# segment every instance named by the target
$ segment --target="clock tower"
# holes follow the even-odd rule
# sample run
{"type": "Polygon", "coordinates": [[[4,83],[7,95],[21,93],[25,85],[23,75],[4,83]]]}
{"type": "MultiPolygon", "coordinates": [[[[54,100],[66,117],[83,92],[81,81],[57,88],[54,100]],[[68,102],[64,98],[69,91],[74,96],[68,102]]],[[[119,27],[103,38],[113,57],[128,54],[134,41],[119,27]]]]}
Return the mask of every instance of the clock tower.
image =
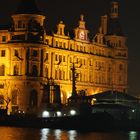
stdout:
{"type": "Polygon", "coordinates": [[[74,31],[75,31],[75,40],[80,41],[88,42],[89,41],[88,34],[89,32],[86,28],[84,19],[84,15],[80,15],[79,27],[78,25],[77,29],[76,27],[74,31]]]}

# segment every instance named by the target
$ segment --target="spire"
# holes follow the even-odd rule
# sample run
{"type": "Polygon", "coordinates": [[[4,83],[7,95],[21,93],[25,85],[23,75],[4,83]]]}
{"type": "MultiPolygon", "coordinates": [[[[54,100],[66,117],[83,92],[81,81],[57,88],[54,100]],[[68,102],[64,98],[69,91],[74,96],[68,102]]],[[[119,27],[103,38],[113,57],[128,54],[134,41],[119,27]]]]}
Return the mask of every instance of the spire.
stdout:
{"type": "Polygon", "coordinates": [[[114,19],[112,18],[118,18],[119,16],[119,3],[117,1],[113,1],[112,3],[111,1],[111,5],[110,18],[114,19]]]}
{"type": "Polygon", "coordinates": [[[82,13],[80,16],[80,20],[83,21],[84,21],[84,15],[82,13]]]}
{"type": "Polygon", "coordinates": [[[85,25],[84,16],[83,14],[80,15],[79,28],[81,28],[86,29],[85,25]]]}
{"type": "Polygon", "coordinates": [[[114,35],[123,36],[123,32],[121,26],[119,18],[119,2],[116,0],[112,2],[111,1],[111,6],[110,17],[108,23],[108,34],[110,35],[114,35]]]}
{"type": "Polygon", "coordinates": [[[16,12],[14,13],[17,14],[37,14],[42,15],[40,11],[38,9],[36,5],[36,4],[35,0],[21,0],[21,1],[18,7],[16,12]]]}

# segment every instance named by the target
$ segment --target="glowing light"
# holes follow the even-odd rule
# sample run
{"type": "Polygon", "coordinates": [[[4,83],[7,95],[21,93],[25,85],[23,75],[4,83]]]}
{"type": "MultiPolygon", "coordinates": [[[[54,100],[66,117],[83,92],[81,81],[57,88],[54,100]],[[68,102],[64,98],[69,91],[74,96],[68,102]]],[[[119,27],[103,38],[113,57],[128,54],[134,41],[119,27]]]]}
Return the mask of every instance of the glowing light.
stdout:
{"type": "Polygon", "coordinates": [[[44,111],[42,114],[42,116],[43,118],[50,117],[50,113],[48,111],[44,111]]]}
{"type": "Polygon", "coordinates": [[[70,115],[72,115],[72,116],[76,115],[76,111],[74,110],[70,110],[70,115]]]}
{"type": "Polygon", "coordinates": [[[56,112],[56,113],[58,117],[62,116],[62,113],[59,111],[56,112]]]}

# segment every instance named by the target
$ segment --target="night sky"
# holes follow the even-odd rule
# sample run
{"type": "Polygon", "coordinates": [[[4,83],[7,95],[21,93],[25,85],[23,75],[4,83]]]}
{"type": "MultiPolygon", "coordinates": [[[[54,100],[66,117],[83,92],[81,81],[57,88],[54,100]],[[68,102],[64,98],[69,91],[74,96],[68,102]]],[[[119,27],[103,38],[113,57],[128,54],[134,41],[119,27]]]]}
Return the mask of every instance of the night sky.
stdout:
{"type": "MultiPolygon", "coordinates": [[[[47,19],[46,22],[46,28],[53,30],[55,29],[57,23],[61,20],[63,20],[66,25],[67,30],[71,30],[77,26],[80,14],[84,14],[85,15],[86,25],[87,27],[90,31],[90,36],[92,37],[97,31],[99,24],[100,20],[100,16],[105,14],[109,12],[110,4],[110,0],[36,0],[38,5],[39,9],[43,12],[47,19]]],[[[140,41],[140,13],[139,0],[120,0],[120,19],[122,27],[124,33],[128,38],[127,45],[128,43],[129,55],[129,61],[128,59],[129,67],[129,72],[128,76],[129,80],[129,93],[132,94],[137,95],[140,97],[140,47],[139,43],[140,41]]],[[[20,1],[21,0],[1,0],[0,7],[0,24],[8,24],[10,21],[10,15],[12,15],[16,9],[20,1]]]]}

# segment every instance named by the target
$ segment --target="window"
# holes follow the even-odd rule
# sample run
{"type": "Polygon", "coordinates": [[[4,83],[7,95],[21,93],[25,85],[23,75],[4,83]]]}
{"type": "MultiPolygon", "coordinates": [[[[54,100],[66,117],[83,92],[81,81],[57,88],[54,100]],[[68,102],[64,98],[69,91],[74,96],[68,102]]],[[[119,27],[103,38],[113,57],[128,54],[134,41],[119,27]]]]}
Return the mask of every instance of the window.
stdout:
{"type": "Polygon", "coordinates": [[[72,44],[70,44],[70,50],[72,50],[72,44]]]}
{"type": "Polygon", "coordinates": [[[34,77],[38,76],[38,70],[36,65],[33,65],[32,68],[32,76],[34,76],[34,77]]]}
{"type": "Polygon", "coordinates": [[[14,73],[12,74],[17,75],[19,74],[19,69],[17,65],[15,65],[14,68],[14,73]]]}
{"type": "Polygon", "coordinates": [[[60,69],[59,71],[59,78],[61,81],[62,77],[62,73],[60,69]]]}
{"type": "Polygon", "coordinates": [[[62,28],[60,28],[60,35],[62,35],[62,28]]]}
{"type": "Polygon", "coordinates": [[[18,21],[18,28],[22,28],[22,21],[18,21]]]}
{"type": "Polygon", "coordinates": [[[32,52],[32,56],[35,57],[39,56],[38,55],[38,51],[37,50],[33,50],[32,52]]]}
{"type": "Polygon", "coordinates": [[[70,56],[70,63],[72,63],[72,58],[70,56]]]}
{"type": "Polygon", "coordinates": [[[58,80],[58,73],[56,69],[55,72],[55,79],[58,80]]]}
{"type": "Polygon", "coordinates": [[[63,43],[64,48],[66,48],[66,43],[63,43]]]}
{"type": "Polygon", "coordinates": [[[1,57],[5,57],[5,50],[1,50],[1,57]]]}
{"type": "Polygon", "coordinates": [[[121,63],[119,66],[119,67],[120,72],[123,68],[123,65],[121,63]]]}
{"type": "Polygon", "coordinates": [[[49,44],[49,39],[46,39],[46,44],[49,44]]]}
{"type": "Polygon", "coordinates": [[[82,46],[80,46],[80,50],[82,53],[82,46]]]}
{"type": "Polygon", "coordinates": [[[60,49],[62,46],[62,42],[59,43],[60,49]]]}
{"type": "Polygon", "coordinates": [[[58,55],[56,53],[55,57],[55,61],[58,61],[58,55]]]}
{"type": "Polygon", "coordinates": [[[15,56],[19,56],[19,54],[18,50],[15,50],[15,55],[14,53],[15,56]]]}
{"type": "Polygon", "coordinates": [[[59,61],[62,62],[62,57],[63,56],[59,55],[59,61]]]}
{"type": "Polygon", "coordinates": [[[63,71],[63,80],[67,79],[65,77],[65,71],[63,71]]]}
{"type": "Polygon", "coordinates": [[[56,46],[58,46],[58,41],[56,41],[56,46]]]}
{"type": "Polygon", "coordinates": [[[48,53],[46,53],[45,60],[46,62],[48,59],[48,53]]]}
{"type": "Polygon", "coordinates": [[[0,104],[4,104],[4,96],[2,95],[0,95],[0,104]]]}
{"type": "Polygon", "coordinates": [[[6,36],[2,36],[2,42],[6,42],[6,36]]]}
{"type": "Polygon", "coordinates": [[[63,56],[63,62],[65,62],[65,56],[63,56]]]}
{"type": "Polygon", "coordinates": [[[46,67],[45,70],[45,77],[48,78],[48,67],[46,67]]]}
{"type": "Polygon", "coordinates": [[[86,48],[84,46],[84,52],[86,52],[86,48]]]}
{"type": "Polygon", "coordinates": [[[25,26],[27,25],[23,24],[23,28],[27,27],[25,26]]]}
{"type": "Polygon", "coordinates": [[[0,68],[0,76],[5,76],[5,65],[1,65],[0,68]]]}
{"type": "Polygon", "coordinates": [[[0,84],[0,89],[3,89],[4,88],[4,84],[0,84]]]}

